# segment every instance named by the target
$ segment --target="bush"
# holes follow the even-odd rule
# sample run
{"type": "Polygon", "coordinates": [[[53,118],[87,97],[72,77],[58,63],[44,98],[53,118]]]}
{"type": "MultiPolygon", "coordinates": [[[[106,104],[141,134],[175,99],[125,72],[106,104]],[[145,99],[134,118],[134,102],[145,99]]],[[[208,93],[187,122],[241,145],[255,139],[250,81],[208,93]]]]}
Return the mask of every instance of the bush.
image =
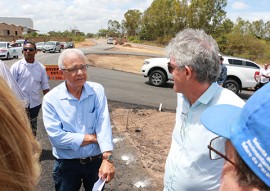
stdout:
{"type": "Polygon", "coordinates": [[[85,41],[85,36],[72,36],[71,39],[72,37],[72,41],[76,42],[80,42],[85,41]]]}

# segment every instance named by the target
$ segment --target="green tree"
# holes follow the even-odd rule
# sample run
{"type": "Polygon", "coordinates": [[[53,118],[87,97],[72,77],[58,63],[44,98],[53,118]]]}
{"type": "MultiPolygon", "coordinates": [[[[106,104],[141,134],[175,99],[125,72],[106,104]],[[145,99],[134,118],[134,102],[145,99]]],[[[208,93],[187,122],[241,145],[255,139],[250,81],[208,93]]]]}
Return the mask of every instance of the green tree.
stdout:
{"type": "Polygon", "coordinates": [[[87,33],[86,36],[88,38],[93,38],[94,36],[94,34],[92,33],[87,33]]]}
{"type": "Polygon", "coordinates": [[[217,32],[216,30],[222,23],[226,17],[226,13],[224,9],[225,8],[227,4],[227,0],[191,0],[188,10],[187,19],[187,23],[188,27],[193,28],[198,28],[203,29],[209,34],[214,34],[217,32]]]}
{"type": "Polygon", "coordinates": [[[106,29],[100,29],[97,34],[99,37],[106,37],[106,36],[108,32],[108,30],[106,29]]]}
{"type": "Polygon", "coordinates": [[[142,14],[139,10],[133,9],[135,10],[128,10],[124,15],[125,18],[123,22],[123,26],[124,26],[127,32],[127,35],[132,36],[136,36],[139,30],[139,25],[140,27],[142,14]]]}
{"type": "MultiPolygon", "coordinates": [[[[181,1],[177,0],[154,0],[149,8],[144,12],[142,22],[142,26],[141,31],[144,37],[145,38],[149,40],[154,40],[158,38],[158,37],[162,38],[168,36],[172,37],[180,27],[183,27],[183,24],[179,24],[185,22],[185,20],[178,17],[183,13],[179,12],[182,10],[183,12],[181,1]]],[[[187,1],[182,1],[185,2],[187,1]]]]}
{"type": "Polygon", "coordinates": [[[120,23],[116,20],[109,20],[108,23],[108,32],[107,36],[118,36],[121,32],[121,27],[120,23]]]}
{"type": "Polygon", "coordinates": [[[267,21],[265,24],[265,34],[264,38],[266,41],[270,41],[270,21],[267,21]]]}
{"type": "Polygon", "coordinates": [[[263,59],[264,56],[265,58],[265,53],[268,46],[267,45],[265,41],[257,39],[257,38],[249,34],[248,35],[244,35],[239,33],[231,33],[227,35],[226,36],[227,42],[222,51],[224,54],[229,55],[245,58],[253,60],[259,60],[263,59]]]}
{"type": "Polygon", "coordinates": [[[250,31],[253,36],[257,36],[256,37],[261,39],[264,38],[265,31],[264,29],[265,25],[263,20],[258,20],[260,21],[255,21],[251,23],[250,27],[250,31]]]}
{"type": "Polygon", "coordinates": [[[239,17],[240,18],[237,18],[236,22],[233,28],[232,32],[238,34],[246,35],[250,34],[250,25],[251,25],[249,21],[246,21],[239,17]]]}

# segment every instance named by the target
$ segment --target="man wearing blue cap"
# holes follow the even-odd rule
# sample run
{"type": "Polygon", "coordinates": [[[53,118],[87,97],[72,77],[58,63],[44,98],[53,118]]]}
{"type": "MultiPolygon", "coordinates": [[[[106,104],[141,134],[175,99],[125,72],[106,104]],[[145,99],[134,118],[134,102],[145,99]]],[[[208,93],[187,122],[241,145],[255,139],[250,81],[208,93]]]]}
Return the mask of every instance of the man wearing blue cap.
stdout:
{"type": "Polygon", "coordinates": [[[220,138],[216,138],[211,141],[208,147],[213,155],[212,151],[227,161],[224,165],[220,190],[223,191],[231,190],[235,191],[242,190],[270,190],[270,118],[269,114],[270,106],[270,84],[268,84],[256,92],[253,96],[249,98],[245,105],[242,109],[236,106],[230,105],[217,105],[209,108],[201,115],[201,121],[209,130],[218,135],[227,139],[226,146],[226,152],[216,149],[216,141],[220,138]]]}

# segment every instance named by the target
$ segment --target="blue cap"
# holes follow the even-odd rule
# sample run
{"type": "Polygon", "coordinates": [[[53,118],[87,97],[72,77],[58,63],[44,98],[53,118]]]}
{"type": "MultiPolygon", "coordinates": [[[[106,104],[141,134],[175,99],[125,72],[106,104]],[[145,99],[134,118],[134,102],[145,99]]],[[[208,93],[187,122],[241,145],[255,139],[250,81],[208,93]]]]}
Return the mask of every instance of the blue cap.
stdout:
{"type": "Polygon", "coordinates": [[[230,140],[241,157],[254,173],[268,186],[270,186],[270,83],[268,83],[253,94],[242,108],[230,105],[218,105],[211,107],[204,111],[201,117],[201,121],[204,126],[212,132],[230,140]]]}

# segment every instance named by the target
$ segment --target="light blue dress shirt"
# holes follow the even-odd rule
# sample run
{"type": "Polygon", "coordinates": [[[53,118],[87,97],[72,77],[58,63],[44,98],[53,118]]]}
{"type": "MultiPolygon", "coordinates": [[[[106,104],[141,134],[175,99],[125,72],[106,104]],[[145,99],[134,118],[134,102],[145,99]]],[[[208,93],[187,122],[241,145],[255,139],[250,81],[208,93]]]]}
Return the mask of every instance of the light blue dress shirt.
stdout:
{"type": "MultiPolygon", "coordinates": [[[[231,91],[220,87],[215,81],[207,90],[192,106],[189,102],[182,94],[178,94],[177,97],[176,123],[173,131],[171,147],[166,161],[164,181],[164,191],[217,191],[219,188],[222,169],[225,160],[211,160],[209,156],[209,151],[207,147],[211,140],[218,136],[208,130],[200,123],[200,116],[205,109],[211,106],[219,104],[229,104],[236,105],[240,107],[244,106],[244,101],[231,91]]],[[[224,143],[218,148],[220,151],[224,150],[224,143]]]]}
{"type": "Polygon", "coordinates": [[[33,62],[35,63],[27,63],[25,59],[24,58],[16,62],[11,66],[10,71],[13,77],[29,101],[30,106],[28,107],[33,108],[41,104],[42,102],[40,97],[41,91],[42,90],[50,89],[48,81],[48,79],[45,68],[40,62],[36,61],[33,62]]]}
{"type": "Polygon", "coordinates": [[[91,156],[95,156],[106,151],[112,151],[113,149],[112,132],[107,102],[103,86],[97,83],[91,82],[85,82],[81,96],[79,100],[69,93],[64,82],[63,82],[45,95],[43,101],[42,107],[44,124],[53,148],[53,154],[57,159],[62,159],[85,158],[91,156]],[[83,146],[79,146],[82,144],[85,134],[96,134],[97,136],[98,144],[90,144],[83,146]]]}

